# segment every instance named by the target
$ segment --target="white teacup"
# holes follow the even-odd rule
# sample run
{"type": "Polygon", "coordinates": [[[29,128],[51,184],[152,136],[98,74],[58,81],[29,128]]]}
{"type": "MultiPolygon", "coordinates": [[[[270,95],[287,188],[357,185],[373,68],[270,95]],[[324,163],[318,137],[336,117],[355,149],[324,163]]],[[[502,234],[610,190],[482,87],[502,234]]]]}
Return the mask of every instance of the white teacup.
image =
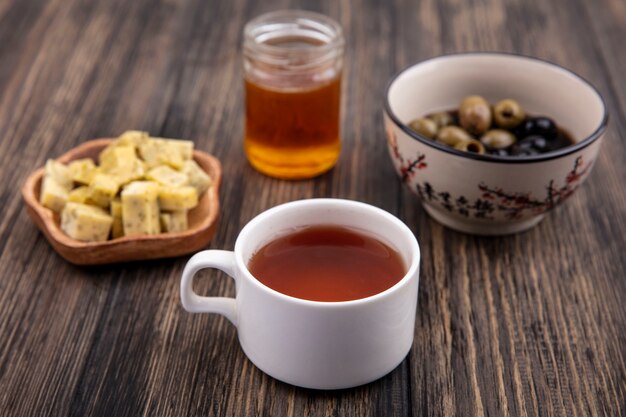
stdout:
{"type": "Polygon", "coordinates": [[[189,312],[222,314],[236,326],[243,351],[256,366],[272,377],[297,386],[318,389],[339,389],[357,386],[376,380],[393,370],[407,355],[412,345],[418,292],[420,252],[418,244],[411,230],[397,218],[385,211],[367,204],[354,201],[337,199],[311,199],[287,203],[267,210],[250,221],[238,236],[234,251],[209,250],[198,253],[189,260],[182,275],[181,296],[183,307],[189,312]],[[405,276],[391,288],[369,297],[350,301],[334,302],[311,301],[282,294],[264,285],[251,274],[247,265],[254,253],[267,243],[298,228],[316,225],[338,225],[357,230],[380,240],[398,251],[407,269],[405,276]],[[231,276],[236,281],[236,298],[204,297],[193,292],[192,285],[194,274],[204,268],[217,268],[231,276]]]}

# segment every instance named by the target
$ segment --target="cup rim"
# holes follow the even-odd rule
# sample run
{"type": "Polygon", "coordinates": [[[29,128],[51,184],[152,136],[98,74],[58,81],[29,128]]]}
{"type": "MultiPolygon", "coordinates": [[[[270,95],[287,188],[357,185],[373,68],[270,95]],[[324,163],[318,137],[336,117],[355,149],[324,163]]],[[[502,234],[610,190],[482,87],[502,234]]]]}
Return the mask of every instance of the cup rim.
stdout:
{"type": "Polygon", "coordinates": [[[454,155],[469,159],[495,163],[513,163],[517,164],[524,163],[542,162],[558,158],[575,153],[590,145],[602,136],[607,127],[609,118],[606,103],[602,95],[588,80],[569,69],[544,59],[516,53],[504,52],[465,52],[461,53],[451,53],[438,56],[414,63],[398,71],[387,84],[385,91],[384,111],[393,123],[412,139],[416,140],[432,148],[454,155]],[[572,145],[542,154],[522,157],[516,156],[510,156],[484,155],[462,151],[434,141],[414,131],[401,121],[391,109],[389,97],[391,87],[400,76],[410,69],[430,62],[452,58],[464,58],[477,56],[499,56],[510,59],[521,59],[543,64],[568,74],[572,76],[592,90],[597,95],[601,102],[603,115],[599,124],[591,134],[582,140],[572,145]]]}
{"type": "Polygon", "coordinates": [[[280,299],[311,307],[338,308],[346,308],[376,301],[389,296],[407,285],[412,277],[418,273],[421,256],[419,245],[415,236],[409,227],[397,217],[382,209],[369,204],[353,200],[334,198],[312,198],[292,201],[275,206],[257,215],[246,224],[237,237],[234,250],[236,264],[248,281],[260,289],[267,292],[280,299]],[[411,261],[404,276],[392,286],[383,291],[368,297],[344,301],[319,301],[304,299],[288,295],[275,290],[262,283],[252,275],[243,259],[242,248],[242,238],[254,227],[259,223],[283,210],[296,209],[302,206],[307,206],[314,204],[320,205],[329,204],[340,204],[345,207],[355,207],[375,212],[393,223],[409,237],[412,256],[411,261]]]}

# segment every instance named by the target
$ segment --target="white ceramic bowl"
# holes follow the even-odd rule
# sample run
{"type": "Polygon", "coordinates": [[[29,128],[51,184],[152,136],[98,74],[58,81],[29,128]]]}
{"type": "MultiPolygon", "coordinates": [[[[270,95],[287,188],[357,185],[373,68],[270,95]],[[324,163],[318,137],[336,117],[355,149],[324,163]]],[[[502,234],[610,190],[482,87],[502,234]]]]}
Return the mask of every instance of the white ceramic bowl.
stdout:
{"type": "Polygon", "coordinates": [[[424,61],[407,68],[394,77],[387,88],[384,119],[390,156],[401,180],[420,197],[425,209],[434,219],[451,228],[473,234],[498,235],[514,233],[528,229],[540,222],[546,213],[567,199],[588,176],[597,156],[608,119],[605,103],[596,89],[581,77],[559,66],[537,59],[516,55],[496,53],[468,53],[443,56],[424,61]],[[528,157],[498,157],[463,152],[428,139],[407,128],[408,121],[435,111],[456,109],[463,96],[481,94],[490,104],[505,98],[514,98],[530,114],[550,117],[572,134],[576,141],[574,145],[544,154],[528,157]]]}

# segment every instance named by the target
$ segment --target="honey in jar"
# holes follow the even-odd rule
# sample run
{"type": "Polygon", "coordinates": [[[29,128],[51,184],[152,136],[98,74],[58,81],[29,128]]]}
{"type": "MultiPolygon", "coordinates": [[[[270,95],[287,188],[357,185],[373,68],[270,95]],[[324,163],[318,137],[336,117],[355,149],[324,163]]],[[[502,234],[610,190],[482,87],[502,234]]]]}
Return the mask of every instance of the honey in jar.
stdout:
{"type": "Polygon", "coordinates": [[[336,164],[340,151],[340,110],[343,40],[339,25],[327,17],[315,13],[299,11],[284,11],[267,14],[253,20],[245,27],[244,60],[246,102],[246,118],[244,148],[248,159],[254,168],[267,175],[287,179],[311,178],[329,170],[336,164]]]}

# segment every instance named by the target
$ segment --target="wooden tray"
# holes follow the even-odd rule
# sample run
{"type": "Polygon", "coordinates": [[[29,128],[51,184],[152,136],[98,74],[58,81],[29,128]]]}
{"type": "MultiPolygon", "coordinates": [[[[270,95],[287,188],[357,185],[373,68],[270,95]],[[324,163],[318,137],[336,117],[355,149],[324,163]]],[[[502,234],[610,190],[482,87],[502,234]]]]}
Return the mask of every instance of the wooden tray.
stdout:
{"type": "MultiPolygon", "coordinates": [[[[212,186],[201,197],[197,206],[189,212],[189,229],[183,232],[134,237],[124,237],[103,242],[81,242],[67,236],[60,228],[60,215],[39,204],[40,190],[44,169],[40,168],[29,176],[21,190],[29,215],[55,250],[69,262],[80,265],[93,265],[162,258],[174,257],[195,252],[204,248],[214,235],[218,223],[219,207],[219,189],[222,173],[220,161],[206,153],[196,150],[193,155],[194,159],[212,179],[212,186]]],[[[113,141],[113,139],[94,139],[72,149],[56,160],[67,164],[73,160],[87,157],[96,160],[100,151],[113,141]]]]}

